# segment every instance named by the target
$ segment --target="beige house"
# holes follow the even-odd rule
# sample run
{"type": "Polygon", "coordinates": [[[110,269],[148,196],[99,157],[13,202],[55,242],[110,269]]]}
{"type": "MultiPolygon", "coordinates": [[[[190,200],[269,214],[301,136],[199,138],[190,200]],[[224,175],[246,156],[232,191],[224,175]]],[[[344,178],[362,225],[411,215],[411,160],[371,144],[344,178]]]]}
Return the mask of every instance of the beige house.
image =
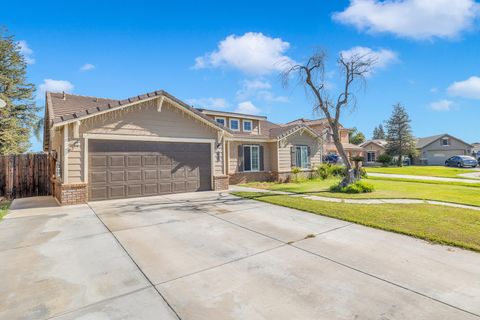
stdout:
{"type": "Polygon", "coordinates": [[[290,176],[293,167],[299,167],[306,176],[322,161],[323,147],[321,137],[314,129],[303,123],[280,125],[269,122],[265,117],[251,115],[196,109],[163,91],[157,91],[121,100],[117,100],[58,93],[46,92],[44,150],[56,156],[56,173],[53,181],[55,188],[55,196],[62,205],[90,201],[206,190],[226,190],[229,184],[257,180],[284,180],[290,176]]]}
{"type": "Polygon", "coordinates": [[[387,141],[382,139],[373,139],[375,140],[370,140],[366,141],[359,146],[363,148],[363,152],[364,160],[363,165],[368,166],[377,165],[378,163],[377,161],[380,155],[384,154],[386,151],[387,141]]]}
{"type": "MultiPolygon", "coordinates": [[[[286,125],[300,124],[304,124],[308,126],[324,138],[324,148],[323,153],[326,154],[333,153],[338,154],[338,151],[333,141],[332,131],[328,124],[328,120],[326,118],[313,120],[301,118],[290,122],[286,125]]],[[[339,133],[340,139],[344,149],[349,157],[358,156],[362,154],[363,148],[354,144],[350,143],[349,139],[349,135],[350,129],[340,126],[339,133]]]]}
{"type": "Polygon", "coordinates": [[[416,141],[416,146],[418,155],[414,160],[414,164],[425,165],[444,165],[446,160],[453,156],[460,155],[471,155],[473,147],[471,144],[465,142],[460,139],[448,134],[442,134],[423,138],[418,138],[416,141]]]}

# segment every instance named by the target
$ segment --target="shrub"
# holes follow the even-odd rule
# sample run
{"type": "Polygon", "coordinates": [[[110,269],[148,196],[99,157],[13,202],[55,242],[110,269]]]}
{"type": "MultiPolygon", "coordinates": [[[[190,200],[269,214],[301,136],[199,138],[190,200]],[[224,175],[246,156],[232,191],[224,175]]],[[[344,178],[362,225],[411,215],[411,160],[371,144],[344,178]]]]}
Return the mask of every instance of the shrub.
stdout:
{"type": "Polygon", "coordinates": [[[377,162],[381,163],[383,166],[387,166],[392,163],[393,158],[389,155],[385,153],[378,157],[377,162]]]}
{"type": "Polygon", "coordinates": [[[332,192],[347,193],[352,194],[365,193],[369,193],[374,191],[374,186],[366,182],[362,181],[356,181],[355,183],[345,186],[341,186],[341,184],[334,185],[330,187],[330,191],[332,192]]]}
{"type": "Polygon", "coordinates": [[[340,165],[331,165],[330,169],[330,173],[332,176],[339,177],[344,177],[345,175],[345,167],[340,165]]]}
{"type": "Polygon", "coordinates": [[[316,168],[316,176],[317,176],[323,180],[327,179],[330,175],[330,169],[328,164],[323,164],[316,168]]]}
{"type": "Polygon", "coordinates": [[[293,167],[291,172],[294,174],[294,181],[297,182],[298,182],[298,175],[301,171],[302,170],[298,167],[293,167]]]}
{"type": "Polygon", "coordinates": [[[326,163],[317,167],[315,172],[315,176],[320,178],[323,179],[323,180],[333,176],[336,177],[344,177],[345,175],[345,167],[340,165],[334,165],[326,163]]]}

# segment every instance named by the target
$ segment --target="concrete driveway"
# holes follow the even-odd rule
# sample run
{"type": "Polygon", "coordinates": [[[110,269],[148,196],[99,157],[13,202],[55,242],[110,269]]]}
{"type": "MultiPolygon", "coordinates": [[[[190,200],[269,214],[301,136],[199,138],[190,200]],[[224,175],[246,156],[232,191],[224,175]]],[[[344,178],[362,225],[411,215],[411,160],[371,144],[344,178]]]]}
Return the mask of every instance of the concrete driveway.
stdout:
{"type": "Polygon", "coordinates": [[[115,201],[95,202],[88,205],[58,207],[50,197],[15,200],[10,214],[0,224],[0,319],[290,319],[480,319],[480,254],[449,247],[430,244],[420,240],[286,208],[234,197],[227,193],[203,192],[197,193],[115,201]]]}

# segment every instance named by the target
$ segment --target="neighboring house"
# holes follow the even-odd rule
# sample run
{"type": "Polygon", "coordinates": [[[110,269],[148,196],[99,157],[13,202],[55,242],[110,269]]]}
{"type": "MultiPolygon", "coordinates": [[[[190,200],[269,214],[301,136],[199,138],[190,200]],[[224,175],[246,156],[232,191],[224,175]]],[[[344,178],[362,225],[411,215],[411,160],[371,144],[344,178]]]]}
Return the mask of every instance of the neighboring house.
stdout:
{"type": "Polygon", "coordinates": [[[367,166],[370,165],[374,165],[378,164],[377,159],[378,161],[378,157],[386,152],[387,141],[382,139],[373,139],[375,140],[370,140],[366,141],[359,146],[363,148],[364,160],[363,164],[367,166]]]}
{"type": "Polygon", "coordinates": [[[416,139],[416,148],[418,152],[417,156],[414,160],[414,164],[431,165],[444,165],[446,160],[455,155],[471,155],[473,146],[459,139],[448,134],[442,134],[429,137],[416,139]]]}
{"type": "MultiPolygon", "coordinates": [[[[325,138],[323,154],[327,154],[332,153],[338,154],[338,151],[333,141],[332,131],[329,126],[327,118],[313,120],[301,118],[287,123],[286,125],[300,124],[304,124],[312,128],[318,134],[325,138]]],[[[363,151],[362,147],[350,143],[349,139],[349,135],[350,129],[344,127],[340,125],[339,133],[340,139],[344,149],[350,158],[351,157],[361,155],[363,151]]]]}
{"type": "Polygon", "coordinates": [[[88,201],[125,198],[193,191],[227,189],[229,184],[257,180],[284,180],[290,176],[293,167],[300,167],[305,174],[310,174],[322,160],[322,141],[317,132],[303,123],[299,124],[280,125],[269,122],[266,117],[196,109],[163,91],[156,91],[122,100],[106,99],[60,93],[46,93],[46,102],[44,134],[44,150],[56,155],[56,174],[54,178],[54,195],[61,204],[82,203],[88,201]]]}
{"type": "Polygon", "coordinates": [[[472,151],[472,156],[473,156],[477,159],[479,159],[480,157],[480,143],[473,143],[472,146],[473,146],[472,151]]]}

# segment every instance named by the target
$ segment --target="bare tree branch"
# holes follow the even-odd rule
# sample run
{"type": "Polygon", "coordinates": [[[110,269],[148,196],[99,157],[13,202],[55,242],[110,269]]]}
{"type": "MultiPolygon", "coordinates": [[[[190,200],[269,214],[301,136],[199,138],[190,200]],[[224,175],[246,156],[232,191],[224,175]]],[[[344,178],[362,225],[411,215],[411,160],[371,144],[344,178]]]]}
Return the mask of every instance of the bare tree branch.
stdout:
{"type": "Polygon", "coordinates": [[[283,82],[286,87],[291,77],[296,77],[298,82],[302,84],[307,90],[313,94],[315,101],[312,111],[321,113],[327,119],[335,145],[342,158],[343,158],[349,173],[346,180],[347,184],[353,182],[354,178],[348,178],[353,170],[351,163],[343,147],[339,134],[340,124],[339,122],[343,111],[348,108],[355,108],[356,104],[356,99],[353,86],[357,83],[366,84],[366,78],[371,72],[377,60],[374,56],[367,54],[362,55],[356,54],[346,57],[341,53],[337,61],[340,71],[344,79],[342,90],[338,95],[336,99],[332,99],[327,87],[327,83],[325,79],[325,66],[327,54],[323,49],[313,54],[304,65],[300,64],[294,65],[287,69],[283,74],[283,82]]]}

